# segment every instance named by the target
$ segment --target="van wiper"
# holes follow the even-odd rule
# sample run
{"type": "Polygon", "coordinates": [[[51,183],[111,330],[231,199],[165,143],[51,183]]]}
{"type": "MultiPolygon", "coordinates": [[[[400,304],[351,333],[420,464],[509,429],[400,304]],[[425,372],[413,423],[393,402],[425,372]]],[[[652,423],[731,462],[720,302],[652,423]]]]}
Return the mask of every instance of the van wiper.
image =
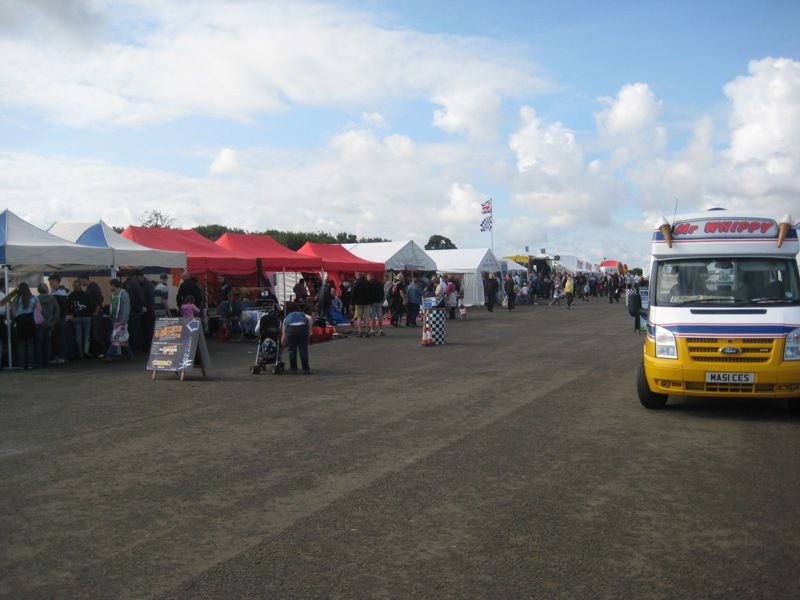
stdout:
{"type": "Polygon", "coordinates": [[[799,301],[796,299],[790,299],[779,297],[761,297],[750,299],[750,302],[757,304],[773,303],[790,304],[795,304],[799,301]]]}
{"type": "Polygon", "coordinates": [[[700,304],[718,304],[722,305],[739,304],[746,302],[744,300],[732,297],[705,297],[707,298],[702,298],[687,300],[678,303],[676,304],[682,306],[700,304]]]}

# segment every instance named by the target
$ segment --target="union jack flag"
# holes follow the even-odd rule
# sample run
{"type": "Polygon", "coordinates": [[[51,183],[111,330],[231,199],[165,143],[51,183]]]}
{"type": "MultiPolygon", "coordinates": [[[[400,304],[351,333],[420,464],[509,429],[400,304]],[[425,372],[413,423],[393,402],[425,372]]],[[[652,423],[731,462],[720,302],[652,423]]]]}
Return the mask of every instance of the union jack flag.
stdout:
{"type": "Polygon", "coordinates": [[[481,204],[482,213],[485,214],[491,214],[492,212],[492,202],[491,198],[485,202],[481,204]]]}
{"type": "Polygon", "coordinates": [[[479,229],[483,232],[488,231],[492,231],[492,216],[490,215],[482,220],[480,224],[481,229],[479,229]]]}

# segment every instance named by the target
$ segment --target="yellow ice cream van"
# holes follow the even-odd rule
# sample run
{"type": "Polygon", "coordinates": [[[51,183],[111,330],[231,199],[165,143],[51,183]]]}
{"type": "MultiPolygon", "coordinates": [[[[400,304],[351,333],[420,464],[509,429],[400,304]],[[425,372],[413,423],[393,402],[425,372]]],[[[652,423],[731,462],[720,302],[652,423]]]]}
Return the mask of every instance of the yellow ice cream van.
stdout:
{"type": "Polygon", "coordinates": [[[789,214],[779,221],[770,217],[724,210],[678,216],[671,225],[664,218],[653,234],[646,340],[637,379],[637,392],[642,405],[651,409],[662,408],[670,396],[694,396],[786,398],[792,411],[800,411],[800,287],[796,257],[798,253],[798,231],[789,214]]]}

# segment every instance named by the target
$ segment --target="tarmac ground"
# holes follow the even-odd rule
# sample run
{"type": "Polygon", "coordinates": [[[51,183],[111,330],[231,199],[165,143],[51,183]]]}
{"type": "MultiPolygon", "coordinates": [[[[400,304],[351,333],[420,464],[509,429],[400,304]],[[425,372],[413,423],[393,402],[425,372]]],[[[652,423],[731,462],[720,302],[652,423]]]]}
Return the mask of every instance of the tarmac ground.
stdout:
{"type": "Polygon", "coordinates": [[[515,312],[471,310],[467,321],[448,322],[447,345],[421,348],[419,329],[388,327],[386,337],[340,339],[311,346],[312,375],[250,375],[256,342],[209,342],[212,362],[206,379],[195,369],[182,382],[170,375],[151,380],[143,357],[131,362],[76,361],[63,367],[25,372],[0,371],[0,597],[7,598],[699,598],[796,598],[800,568],[800,422],[781,401],[674,398],[660,412],[643,409],[636,398],[635,379],[643,341],[623,306],[595,300],[566,308],[521,305],[515,312]]]}

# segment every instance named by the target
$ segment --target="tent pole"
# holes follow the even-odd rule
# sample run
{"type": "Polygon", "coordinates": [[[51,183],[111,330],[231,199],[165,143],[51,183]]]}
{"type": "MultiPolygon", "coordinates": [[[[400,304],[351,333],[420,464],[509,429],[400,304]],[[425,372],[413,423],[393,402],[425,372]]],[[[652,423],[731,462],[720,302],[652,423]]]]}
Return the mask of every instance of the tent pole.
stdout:
{"type": "Polygon", "coordinates": [[[286,292],[285,278],[286,270],[284,266],[282,269],[283,278],[282,276],[282,287],[283,297],[284,307],[284,311],[285,313],[286,301],[287,303],[286,297],[287,299],[286,292]]]}
{"type": "MultiPolygon", "coordinates": [[[[9,369],[11,369],[13,365],[12,359],[11,320],[11,316],[10,303],[6,303],[6,326],[8,359],[9,369]]],[[[4,293],[8,296],[9,286],[9,273],[8,266],[4,264],[4,293]]]]}

